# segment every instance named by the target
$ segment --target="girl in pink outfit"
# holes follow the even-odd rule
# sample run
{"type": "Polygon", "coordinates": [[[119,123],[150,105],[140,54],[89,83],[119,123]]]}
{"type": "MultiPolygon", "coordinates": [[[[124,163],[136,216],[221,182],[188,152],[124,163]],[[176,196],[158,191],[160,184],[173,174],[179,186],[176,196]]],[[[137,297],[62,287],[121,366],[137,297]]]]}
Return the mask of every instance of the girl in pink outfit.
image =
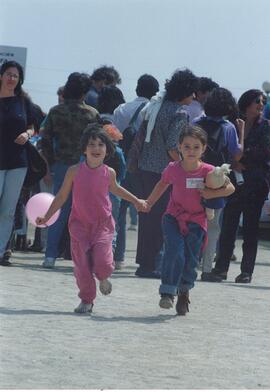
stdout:
{"type": "Polygon", "coordinates": [[[36,224],[45,224],[50,218],[65,202],[72,189],[72,208],[69,220],[69,228],[71,239],[71,250],[74,263],[74,273],[79,290],[80,304],[74,311],[78,313],[91,312],[96,294],[96,277],[99,281],[99,287],[102,294],[107,295],[112,291],[112,285],[108,279],[114,270],[112,247],[112,242],[114,231],[114,221],[112,215],[112,208],[109,196],[109,192],[133,203],[138,210],[144,210],[146,206],[145,201],[140,200],[117,184],[115,171],[102,162],[114,154],[114,145],[101,125],[95,124],[87,127],[81,139],[82,152],[86,155],[86,161],[73,166],[68,170],[61,188],[44,217],[37,217],[36,224]]]}
{"type": "Polygon", "coordinates": [[[163,172],[161,179],[157,184],[148,198],[148,211],[162,195],[171,184],[172,186],[171,195],[162,223],[165,249],[162,266],[160,291],[161,297],[159,304],[161,308],[169,308],[173,307],[174,296],[178,295],[176,307],[177,314],[184,315],[189,311],[189,290],[193,287],[197,276],[196,269],[202,248],[206,241],[207,227],[206,213],[201,201],[202,197],[208,199],[230,195],[235,190],[231,183],[219,189],[212,189],[204,188],[204,183],[208,173],[213,170],[213,166],[202,162],[201,158],[207,146],[207,134],[197,126],[189,126],[180,134],[179,143],[179,150],[182,157],[181,161],[171,162],[163,172]]]}

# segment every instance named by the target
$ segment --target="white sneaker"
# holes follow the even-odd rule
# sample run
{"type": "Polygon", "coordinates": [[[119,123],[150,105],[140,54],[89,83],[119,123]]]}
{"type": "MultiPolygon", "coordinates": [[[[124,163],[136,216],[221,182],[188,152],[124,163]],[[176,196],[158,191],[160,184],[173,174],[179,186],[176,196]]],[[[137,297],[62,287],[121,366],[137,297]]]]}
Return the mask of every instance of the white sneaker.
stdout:
{"type": "Polygon", "coordinates": [[[205,210],[206,212],[207,220],[210,221],[214,219],[215,215],[215,210],[210,208],[206,208],[205,210]]]}
{"type": "Polygon", "coordinates": [[[46,257],[42,265],[42,267],[49,269],[53,269],[55,267],[55,263],[56,259],[51,257],[46,257]]]}
{"type": "Polygon", "coordinates": [[[110,281],[106,279],[100,281],[99,286],[100,291],[103,295],[107,295],[111,293],[112,289],[112,285],[110,281]]]}
{"type": "Polygon", "coordinates": [[[93,308],[93,304],[91,303],[85,303],[81,302],[74,310],[75,313],[92,313],[93,308]]]}
{"type": "Polygon", "coordinates": [[[125,264],[124,261],[115,261],[115,270],[122,270],[125,264]]]}
{"type": "Polygon", "coordinates": [[[159,302],[159,306],[164,309],[169,309],[173,307],[173,296],[169,295],[162,295],[160,300],[159,302]]]}

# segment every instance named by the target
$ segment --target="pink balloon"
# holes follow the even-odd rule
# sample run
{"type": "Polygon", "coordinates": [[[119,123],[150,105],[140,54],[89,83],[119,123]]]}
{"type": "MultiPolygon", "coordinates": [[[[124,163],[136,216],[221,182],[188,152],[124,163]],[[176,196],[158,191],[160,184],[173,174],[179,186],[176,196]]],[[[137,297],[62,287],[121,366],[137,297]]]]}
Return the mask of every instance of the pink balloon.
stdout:
{"type": "Polygon", "coordinates": [[[43,217],[46,213],[55,197],[51,194],[49,193],[43,192],[35,195],[30,198],[27,203],[25,209],[26,215],[30,223],[38,227],[44,227],[52,225],[58,218],[60,213],[60,209],[47,221],[46,225],[37,225],[35,221],[37,217],[43,217]]]}

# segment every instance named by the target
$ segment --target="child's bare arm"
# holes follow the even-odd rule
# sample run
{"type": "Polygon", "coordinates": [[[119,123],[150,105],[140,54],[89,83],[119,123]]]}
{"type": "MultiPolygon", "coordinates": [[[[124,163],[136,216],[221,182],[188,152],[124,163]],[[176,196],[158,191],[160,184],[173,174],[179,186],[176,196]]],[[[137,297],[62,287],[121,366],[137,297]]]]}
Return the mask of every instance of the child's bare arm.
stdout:
{"type": "Polygon", "coordinates": [[[200,192],[201,196],[206,199],[210,199],[220,197],[226,197],[232,194],[235,190],[235,188],[231,182],[230,181],[222,187],[217,189],[213,189],[207,188],[201,189],[200,192]]]}
{"type": "Polygon", "coordinates": [[[59,191],[55,197],[51,205],[48,210],[44,216],[45,217],[37,217],[36,222],[36,224],[41,225],[46,223],[52,216],[55,212],[61,208],[67,199],[72,188],[73,180],[74,177],[76,173],[78,165],[69,168],[65,176],[64,181],[59,191]]]}
{"type": "Polygon", "coordinates": [[[147,199],[147,204],[151,207],[155,204],[167,189],[169,186],[169,184],[166,184],[160,180],[155,186],[151,193],[147,199]]]}
{"type": "Polygon", "coordinates": [[[142,211],[146,210],[146,202],[143,200],[139,199],[134,195],[118,184],[116,180],[116,174],[114,170],[115,169],[109,168],[110,174],[110,185],[109,189],[111,193],[117,196],[134,204],[134,205],[138,211],[142,211]]]}

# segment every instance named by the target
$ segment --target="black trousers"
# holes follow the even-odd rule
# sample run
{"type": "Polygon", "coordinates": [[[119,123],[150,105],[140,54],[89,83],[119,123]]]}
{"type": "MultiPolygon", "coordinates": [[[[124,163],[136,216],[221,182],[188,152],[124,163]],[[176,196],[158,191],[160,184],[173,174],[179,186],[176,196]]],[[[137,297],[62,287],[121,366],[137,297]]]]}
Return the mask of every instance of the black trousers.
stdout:
{"type": "Polygon", "coordinates": [[[264,198],[258,197],[259,198],[237,197],[237,194],[236,197],[232,197],[227,203],[224,209],[221,231],[219,241],[218,255],[215,267],[219,272],[227,272],[229,268],[231,256],[233,253],[236,237],[238,227],[241,213],[243,214],[243,225],[242,229],[243,233],[241,272],[252,274],[254,269],[257,252],[258,242],[259,220],[264,202],[264,198]]]}
{"type": "MultiPolygon", "coordinates": [[[[137,246],[136,263],[140,265],[143,270],[148,271],[154,271],[156,262],[163,244],[163,237],[161,225],[162,217],[168,204],[170,191],[169,188],[162,196],[156,204],[154,205],[149,213],[138,213],[138,239],[137,246]]],[[[143,199],[147,199],[156,184],[161,179],[161,174],[140,170],[138,178],[139,178],[138,197],[143,199]]]]}

